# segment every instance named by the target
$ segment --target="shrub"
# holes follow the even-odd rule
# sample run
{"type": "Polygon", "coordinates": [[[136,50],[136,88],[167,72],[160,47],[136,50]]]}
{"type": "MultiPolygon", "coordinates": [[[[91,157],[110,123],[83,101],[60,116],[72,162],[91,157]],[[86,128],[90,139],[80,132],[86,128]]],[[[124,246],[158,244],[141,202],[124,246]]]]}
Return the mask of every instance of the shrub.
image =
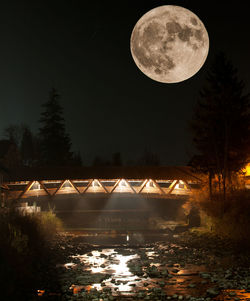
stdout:
{"type": "Polygon", "coordinates": [[[249,239],[250,235],[250,191],[245,189],[233,191],[227,194],[226,200],[224,202],[222,193],[216,192],[210,201],[208,194],[205,190],[200,192],[194,196],[193,200],[201,210],[201,218],[203,226],[207,228],[207,230],[213,232],[221,237],[232,239],[236,241],[243,242],[247,243],[249,239]]]}
{"type": "MultiPolygon", "coordinates": [[[[43,285],[45,276],[51,264],[53,255],[50,248],[50,239],[54,237],[60,227],[60,222],[52,212],[48,212],[30,215],[22,215],[14,210],[2,210],[0,213],[0,229],[1,233],[0,240],[0,282],[3,287],[1,291],[2,298],[11,298],[11,300],[32,300],[36,294],[37,290],[43,285]]],[[[46,277],[53,277],[52,274],[46,277]]]]}
{"type": "Polygon", "coordinates": [[[52,239],[58,232],[62,230],[62,223],[60,219],[56,217],[56,215],[50,210],[51,211],[43,212],[42,212],[37,216],[40,230],[43,236],[47,239],[52,239]]]}

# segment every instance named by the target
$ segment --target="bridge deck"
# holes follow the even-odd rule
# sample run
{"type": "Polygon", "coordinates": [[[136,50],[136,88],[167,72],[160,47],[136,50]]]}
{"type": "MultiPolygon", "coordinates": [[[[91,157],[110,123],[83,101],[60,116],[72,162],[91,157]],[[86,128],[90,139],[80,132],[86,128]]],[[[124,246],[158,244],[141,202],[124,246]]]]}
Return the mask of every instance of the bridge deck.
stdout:
{"type": "Polygon", "coordinates": [[[93,179],[71,180],[68,179],[64,180],[24,181],[8,182],[4,184],[8,192],[8,198],[15,199],[21,199],[36,196],[47,196],[52,197],[57,195],[78,194],[78,195],[89,194],[144,194],[150,195],[153,197],[166,197],[170,195],[188,195],[195,189],[199,188],[199,184],[192,181],[180,180],[165,180],[143,179],[93,179]]]}

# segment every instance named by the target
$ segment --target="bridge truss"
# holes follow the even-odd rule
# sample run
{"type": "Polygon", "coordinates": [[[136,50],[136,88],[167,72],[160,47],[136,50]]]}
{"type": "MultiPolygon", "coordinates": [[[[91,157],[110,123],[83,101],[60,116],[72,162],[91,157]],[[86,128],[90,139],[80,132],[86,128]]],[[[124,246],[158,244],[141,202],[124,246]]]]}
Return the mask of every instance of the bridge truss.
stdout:
{"type": "Polygon", "coordinates": [[[53,180],[40,180],[9,182],[5,183],[8,199],[21,199],[36,196],[47,196],[51,197],[63,194],[77,194],[81,195],[86,194],[95,194],[99,193],[108,194],[118,193],[121,194],[125,193],[138,194],[148,194],[164,197],[172,195],[189,195],[193,190],[198,188],[199,184],[193,181],[182,180],[178,179],[174,180],[136,179],[129,179],[121,178],[119,179],[79,179],[71,180],[73,179],[53,180]]]}

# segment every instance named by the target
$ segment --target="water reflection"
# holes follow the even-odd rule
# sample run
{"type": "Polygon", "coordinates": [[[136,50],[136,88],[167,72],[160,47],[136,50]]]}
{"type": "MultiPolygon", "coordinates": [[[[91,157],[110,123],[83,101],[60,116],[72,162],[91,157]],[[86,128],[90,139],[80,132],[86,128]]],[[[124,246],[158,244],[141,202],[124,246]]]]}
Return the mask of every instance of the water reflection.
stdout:
{"type": "MultiPolygon", "coordinates": [[[[77,285],[78,282],[73,283],[70,288],[74,294],[78,294],[82,292],[89,294],[97,292],[102,293],[109,293],[115,297],[120,296],[125,296],[132,297],[137,294],[144,294],[140,292],[150,293],[154,289],[159,289],[169,295],[179,294],[185,296],[185,295],[198,296],[206,295],[206,289],[212,285],[207,281],[201,278],[200,273],[206,271],[205,266],[188,264],[183,265],[174,263],[165,262],[162,256],[159,255],[159,251],[156,251],[151,247],[137,249],[123,248],[97,249],[84,255],[79,254],[72,257],[72,261],[64,265],[67,270],[71,269],[77,271],[78,275],[84,278],[83,285],[77,285]]],[[[250,296],[250,294],[243,291],[230,290],[232,291],[224,291],[218,296],[216,300],[235,300],[236,296],[240,300],[247,300],[250,296]],[[234,294],[234,297],[229,296],[234,294]]],[[[169,252],[170,248],[164,250],[169,252]]]]}
{"type": "MultiPolygon", "coordinates": [[[[99,273],[106,274],[110,274],[111,276],[100,283],[96,283],[94,282],[90,285],[81,287],[88,291],[94,288],[98,290],[102,290],[106,286],[117,292],[132,292],[135,285],[143,279],[136,276],[131,273],[127,264],[130,260],[137,259],[140,257],[136,254],[130,254],[126,255],[120,254],[114,249],[104,249],[101,251],[95,250],[90,253],[82,255],[76,255],[71,257],[77,259],[84,265],[85,269],[89,271],[93,274],[99,273]]],[[[72,284],[73,292],[78,293],[80,287],[72,284]]],[[[65,265],[66,266],[70,266],[70,263],[65,265]]]]}
{"type": "MultiPolygon", "coordinates": [[[[141,290],[145,290],[145,291],[154,287],[159,287],[159,281],[163,280],[160,278],[148,277],[145,272],[146,266],[141,267],[145,270],[140,277],[132,273],[128,267],[128,263],[134,262],[136,266],[140,256],[132,249],[127,248],[118,250],[112,249],[95,250],[87,254],[71,256],[73,259],[77,259],[83,266],[85,271],[90,271],[90,279],[92,282],[90,285],[82,286],[72,284],[71,288],[75,294],[79,293],[83,289],[87,291],[95,290],[100,291],[105,288],[103,287],[110,288],[113,295],[121,293],[124,295],[132,295],[141,290]],[[110,276],[105,279],[100,281],[100,278],[94,278],[98,274],[107,274],[110,276]]],[[[175,291],[177,289],[184,293],[186,288],[186,282],[190,280],[186,276],[198,275],[197,270],[191,272],[186,269],[182,271],[181,270],[179,275],[175,274],[176,278],[171,278],[164,284],[166,291],[175,291]]],[[[159,263],[154,262],[157,258],[158,254],[156,254],[153,248],[145,248],[144,250],[145,254],[150,262],[150,266],[155,266],[161,272],[164,268],[159,263]]],[[[64,266],[72,266],[70,262],[64,266]]],[[[189,268],[192,269],[191,265],[189,268]]],[[[162,281],[161,285],[163,285],[162,281]]]]}
{"type": "Polygon", "coordinates": [[[75,263],[71,262],[69,263],[67,263],[63,265],[66,269],[74,268],[76,265],[75,263]]]}
{"type": "Polygon", "coordinates": [[[242,300],[250,300],[250,292],[246,292],[245,290],[228,290],[230,289],[222,291],[220,295],[214,299],[217,301],[221,301],[225,300],[229,301],[242,300]]]}
{"type": "Polygon", "coordinates": [[[37,290],[37,296],[42,297],[44,295],[45,291],[46,290],[37,290]]]}

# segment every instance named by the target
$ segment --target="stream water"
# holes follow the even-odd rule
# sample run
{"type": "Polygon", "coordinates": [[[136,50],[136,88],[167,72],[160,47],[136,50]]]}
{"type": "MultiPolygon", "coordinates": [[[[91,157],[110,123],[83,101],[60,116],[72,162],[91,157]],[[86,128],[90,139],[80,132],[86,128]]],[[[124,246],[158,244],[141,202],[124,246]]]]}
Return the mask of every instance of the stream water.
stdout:
{"type": "MultiPolygon", "coordinates": [[[[86,253],[77,253],[69,257],[69,261],[57,267],[61,269],[61,281],[66,300],[93,300],[97,301],[120,300],[126,299],[131,300],[225,300],[231,301],[242,300],[250,300],[250,292],[240,287],[236,289],[227,281],[224,288],[217,293],[215,286],[221,285],[219,278],[209,270],[201,260],[195,263],[188,259],[190,251],[186,248],[172,243],[157,243],[145,244],[145,247],[141,246],[130,246],[131,238],[127,235],[121,239],[126,240],[126,244],[106,247],[99,245],[93,245],[91,250],[86,253]]],[[[205,264],[206,258],[203,259],[205,264]]]]}
{"type": "MultiPolygon", "coordinates": [[[[207,286],[197,288],[193,285],[187,286],[199,279],[199,273],[206,270],[204,266],[199,266],[189,265],[184,268],[180,269],[179,264],[169,264],[168,269],[156,259],[157,255],[152,248],[147,248],[138,250],[128,248],[106,249],[95,250],[87,254],[73,256],[72,258],[79,260],[86,270],[91,272],[93,279],[93,283],[85,286],[78,285],[73,283],[71,287],[77,295],[83,288],[85,292],[94,289],[101,291],[104,287],[112,289],[105,291],[110,291],[113,296],[135,296],[139,295],[144,296],[143,292],[153,289],[160,288],[168,295],[172,295],[176,294],[180,295],[199,295],[207,286]],[[95,283],[95,273],[110,275],[107,279],[95,283]],[[141,255],[148,258],[141,263],[141,255]],[[151,269],[151,277],[146,274],[151,269]],[[146,271],[145,275],[142,271],[146,271]],[[167,274],[163,273],[167,271],[167,274]]],[[[78,265],[72,262],[66,264],[67,267],[76,268],[78,265]]]]}

